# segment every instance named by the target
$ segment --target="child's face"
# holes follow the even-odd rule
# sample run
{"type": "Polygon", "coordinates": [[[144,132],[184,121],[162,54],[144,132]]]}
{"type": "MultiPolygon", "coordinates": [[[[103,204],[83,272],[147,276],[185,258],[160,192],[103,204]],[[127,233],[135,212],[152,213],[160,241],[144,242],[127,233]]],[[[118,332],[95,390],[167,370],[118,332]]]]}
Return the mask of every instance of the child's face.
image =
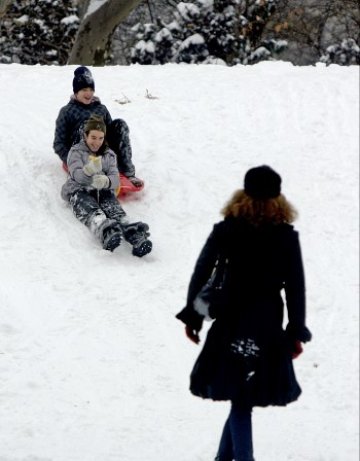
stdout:
{"type": "Polygon", "coordinates": [[[105,136],[103,132],[98,130],[90,130],[88,134],[86,135],[85,133],[85,140],[87,145],[91,151],[93,153],[97,153],[104,141],[105,136]]]}
{"type": "Polygon", "coordinates": [[[75,96],[78,101],[83,104],[89,104],[93,101],[92,100],[94,94],[94,90],[92,88],[88,87],[89,88],[84,88],[78,91],[75,96]]]}

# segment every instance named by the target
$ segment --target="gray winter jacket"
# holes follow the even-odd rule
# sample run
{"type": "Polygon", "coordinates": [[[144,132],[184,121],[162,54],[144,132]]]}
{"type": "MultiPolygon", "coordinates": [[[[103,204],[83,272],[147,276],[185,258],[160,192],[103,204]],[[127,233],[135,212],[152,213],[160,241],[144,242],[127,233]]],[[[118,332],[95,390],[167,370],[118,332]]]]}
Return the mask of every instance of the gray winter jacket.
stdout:
{"type": "MultiPolygon", "coordinates": [[[[61,196],[65,201],[69,201],[71,195],[80,190],[92,191],[95,190],[91,185],[92,179],[83,172],[83,166],[88,163],[91,152],[86,144],[84,140],[82,140],[71,148],[68,157],[67,163],[69,171],[69,178],[63,186],[61,192],[61,196]]],[[[102,173],[108,177],[110,181],[109,189],[116,190],[119,186],[120,182],[115,153],[110,148],[106,147],[102,157],[102,173]]]]}

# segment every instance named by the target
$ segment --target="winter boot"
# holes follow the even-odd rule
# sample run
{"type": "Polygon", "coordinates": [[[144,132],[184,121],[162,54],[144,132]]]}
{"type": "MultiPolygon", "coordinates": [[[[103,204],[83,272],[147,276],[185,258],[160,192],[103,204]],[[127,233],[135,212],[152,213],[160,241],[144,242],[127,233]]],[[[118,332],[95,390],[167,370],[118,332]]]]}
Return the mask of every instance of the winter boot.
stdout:
{"type": "Polygon", "coordinates": [[[123,227],[125,240],[130,243],[133,247],[132,252],[133,256],[142,257],[151,252],[152,248],[152,242],[148,238],[150,235],[149,231],[149,226],[145,223],[139,222],[127,224],[123,227]]]}
{"type": "MultiPolygon", "coordinates": [[[[110,223],[107,227],[103,228],[102,239],[103,249],[111,251],[111,252],[120,245],[123,237],[123,233],[121,227],[119,223],[115,221],[110,223]]],[[[108,221],[113,221],[112,219],[108,221]]]]}
{"type": "Polygon", "coordinates": [[[119,246],[122,240],[123,235],[121,226],[119,222],[113,219],[109,219],[102,210],[98,209],[92,214],[88,220],[87,225],[90,229],[93,234],[101,241],[102,245],[105,250],[113,251],[117,247],[119,246]]]}

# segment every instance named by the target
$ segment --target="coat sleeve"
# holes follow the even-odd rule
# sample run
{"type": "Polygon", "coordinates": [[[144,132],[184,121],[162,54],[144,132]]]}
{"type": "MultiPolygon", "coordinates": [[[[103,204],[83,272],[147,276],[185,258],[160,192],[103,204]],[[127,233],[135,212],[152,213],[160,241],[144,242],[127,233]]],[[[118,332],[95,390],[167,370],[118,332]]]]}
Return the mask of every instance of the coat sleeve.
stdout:
{"type": "Polygon", "coordinates": [[[67,162],[69,173],[71,178],[81,185],[86,186],[91,186],[92,178],[86,175],[83,171],[83,167],[85,163],[83,151],[75,144],[70,150],[68,157],[67,162]]]}
{"type": "Polygon", "coordinates": [[[108,149],[107,150],[106,154],[107,158],[106,166],[103,170],[110,180],[110,189],[116,190],[119,186],[120,185],[119,172],[117,165],[117,162],[116,155],[112,150],[108,149]]]}
{"type": "Polygon", "coordinates": [[[200,290],[209,278],[212,272],[219,253],[218,232],[217,225],[215,225],[213,230],[202,249],[198,258],[189,284],[186,305],[176,316],[176,318],[182,321],[182,322],[198,331],[200,331],[204,317],[199,314],[194,310],[193,303],[200,290]]]}
{"type": "Polygon", "coordinates": [[[56,120],[55,133],[54,137],[53,146],[55,152],[60,158],[64,162],[66,162],[69,150],[71,146],[71,134],[72,130],[71,125],[68,114],[67,105],[60,110],[60,111],[56,120]]]}
{"type": "Polygon", "coordinates": [[[298,233],[294,231],[292,231],[287,252],[286,262],[285,289],[286,301],[288,313],[288,324],[286,330],[291,339],[298,340],[306,342],[311,340],[311,333],[305,325],[306,319],[306,307],[305,284],[305,279],[302,258],[301,250],[298,233]]]}
{"type": "Polygon", "coordinates": [[[112,118],[109,111],[105,105],[104,108],[104,116],[103,116],[106,127],[109,128],[112,122],[112,118]]]}

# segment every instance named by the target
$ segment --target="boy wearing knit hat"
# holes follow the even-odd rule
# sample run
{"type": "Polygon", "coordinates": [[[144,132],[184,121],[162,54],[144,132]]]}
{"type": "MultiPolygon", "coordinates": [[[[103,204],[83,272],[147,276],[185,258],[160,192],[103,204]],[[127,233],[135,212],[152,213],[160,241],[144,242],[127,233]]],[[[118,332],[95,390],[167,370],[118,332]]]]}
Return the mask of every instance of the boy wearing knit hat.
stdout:
{"type": "Polygon", "coordinates": [[[118,167],[119,171],[123,174],[137,187],[143,187],[143,181],[135,176],[135,169],[132,159],[132,151],[129,136],[129,129],[127,123],[121,119],[117,119],[113,120],[106,106],[102,104],[99,98],[94,96],[95,88],[95,83],[91,72],[86,66],[81,66],[74,70],[73,87],[73,93],[67,105],[61,108],[57,118],[53,146],[55,152],[66,165],[68,153],[73,144],[77,144],[82,139],[85,123],[93,113],[100,116],[104,119],[107,130],[107,141],[110,147],[116,154],[118,167]]]}

